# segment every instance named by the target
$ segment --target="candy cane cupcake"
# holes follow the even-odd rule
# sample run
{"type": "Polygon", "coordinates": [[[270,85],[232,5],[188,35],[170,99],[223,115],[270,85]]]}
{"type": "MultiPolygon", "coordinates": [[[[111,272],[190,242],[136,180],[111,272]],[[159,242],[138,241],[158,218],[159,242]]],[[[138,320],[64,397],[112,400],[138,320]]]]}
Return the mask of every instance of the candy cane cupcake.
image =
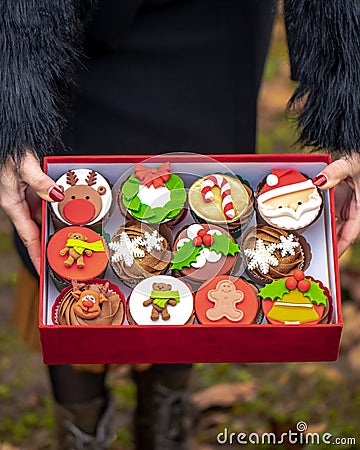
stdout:
{"type": "Polygon", "coordinates": [[[254,209],[254,198],[252,190],[247,183],[243,181],[238,177],[226,174],[212,174],[203,177],[195,181],[190,188],[188,193],[189,205],[194,218],[198,221],[211,223],[225,227],[234,236],[238,236],[242,228],[250,222],[254,209]]]}

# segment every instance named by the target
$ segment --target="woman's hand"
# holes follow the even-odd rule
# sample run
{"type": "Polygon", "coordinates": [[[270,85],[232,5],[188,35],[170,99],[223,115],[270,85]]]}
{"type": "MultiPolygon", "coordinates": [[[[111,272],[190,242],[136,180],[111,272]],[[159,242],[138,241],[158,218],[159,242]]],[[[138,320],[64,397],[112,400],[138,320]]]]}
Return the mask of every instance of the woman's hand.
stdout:
{"type": "Polygon", "coordinates": [[[328,189],[335,186],[335,204],[337,223],[337,231],[338,249],[339,257],[355,241],[360,232],[360,155],[355,154],[350,157],[343,157],[331,163],[319,174],[313,179],[313,183],[321,189],[328,189]]]}
{"type": "Polygon", "coordinates": [[[9,217],[28,250],[31,259],[38,273],[40,272],[40,255],[41,257],[40,230],[34,219],[36,212],[40,205],[40,198],[49,201],[61,201],[64,197],[62,192],[51,178],[44,174],[37,159],[29,150],[22,160],[18,171],[13,161],[10,157],[0,171],[0,205],[9,217]]]}

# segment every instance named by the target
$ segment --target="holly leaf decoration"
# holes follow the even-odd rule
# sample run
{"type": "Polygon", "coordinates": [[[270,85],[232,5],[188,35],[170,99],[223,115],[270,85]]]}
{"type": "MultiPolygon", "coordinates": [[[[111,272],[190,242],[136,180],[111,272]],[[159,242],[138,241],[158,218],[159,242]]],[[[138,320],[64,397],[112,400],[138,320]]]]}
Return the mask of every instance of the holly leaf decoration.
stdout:
{"type": "Polygon", "coordinates": [[[135,178],[134,174],[132,174],[129,178],[123,185],[121,191],[123,196],[123,200],[125,199],[129,202],[138,194],[139,190],[140,183],[138,179],[135,178]]]}
{"type": "Polygon", "coordinates": [[[304,292],[304,296],[308,297],[313,304],[320,305],[326,306],[327,300],[327,298],[323,290],[320,285],[316,282],[308,278],[306,278],[310,283],[310,289],[306,292],[304,292]]]}
{"type": "Polygon", "coordinates": [[[224,233],[220,234],[212,234],[214,241],[212,245],[208,247],[210,251],[214,251],[218,254],[220,253],[226,256],[231,255],[229,256],[234,256],[235,254],[240,252],[240,250],[238,246],[233,240],[233,239],[227,236],[224,233]]]}
{"type": "Polygon", "coordinates": [[[273,301],[277,299],[281,299],[284,295],[285,294],[290,292],[286,285],[285,286],[286,279],[281,279],[271,282],[273,283],[267,284],[262,288],[259,291],[258,295],[263,299],[269,299],[273,301]]]}
{"type": "Polygon", "coordinates": [[[129,204],[128,208],[132,210],[133,211],[139,211],[141,204],[140,200],[138,196],[135,196],[129,203],[129,204]]]}
{"type": "Polygon", "coordinates": [[[174,257],[172,261],[171,269],[180,270],[186,267],[190,267],[191,263],[195,262],[203,247],[201,246],[197,247],[193,245],[192,241],[187,241],[180,247],[177,250],[174,254],[174,257]]]}

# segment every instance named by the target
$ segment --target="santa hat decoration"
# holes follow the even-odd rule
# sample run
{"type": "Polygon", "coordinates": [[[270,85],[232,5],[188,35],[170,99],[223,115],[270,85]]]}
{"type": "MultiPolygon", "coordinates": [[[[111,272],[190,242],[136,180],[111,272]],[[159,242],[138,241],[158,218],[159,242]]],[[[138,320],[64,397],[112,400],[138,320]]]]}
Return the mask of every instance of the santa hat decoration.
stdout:
{"type": "Polygon", "coordinates": [[[258,197],[258,201],[262,203],[273,198],[295,192],[301,191],[306,189],[315,188],[315,186],[312,182],[312,180],[307,178],[298,171],[294,169],[273,169],[271,174],[266,177],[266,183],[260,191],[260,195],[258,197]]]}

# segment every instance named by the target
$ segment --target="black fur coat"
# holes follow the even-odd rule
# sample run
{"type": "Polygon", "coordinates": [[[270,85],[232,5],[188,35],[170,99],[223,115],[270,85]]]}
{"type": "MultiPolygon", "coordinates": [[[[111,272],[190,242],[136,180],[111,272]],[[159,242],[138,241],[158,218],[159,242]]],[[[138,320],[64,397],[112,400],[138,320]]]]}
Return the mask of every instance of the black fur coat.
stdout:
{"type": "MultiPolygon", "coordinates": [[[[81,40],[83,19],[87,8],[91,7],[91,0],[0,0],[0,163],[4,163],[10,154],[18,162],[28,147],[40,157],[62,146],[61,131],[64,125],[63,113],[66,96],[73,82],[74,69],[79,62],[79,49],[81,40]]],[[[299,137],[304,145],[348,155],[353,150],[360,152],[360,0],[284,0],[284,12],[293,78],[300,82],[288,104],[298,110],[299,137]]]]}

